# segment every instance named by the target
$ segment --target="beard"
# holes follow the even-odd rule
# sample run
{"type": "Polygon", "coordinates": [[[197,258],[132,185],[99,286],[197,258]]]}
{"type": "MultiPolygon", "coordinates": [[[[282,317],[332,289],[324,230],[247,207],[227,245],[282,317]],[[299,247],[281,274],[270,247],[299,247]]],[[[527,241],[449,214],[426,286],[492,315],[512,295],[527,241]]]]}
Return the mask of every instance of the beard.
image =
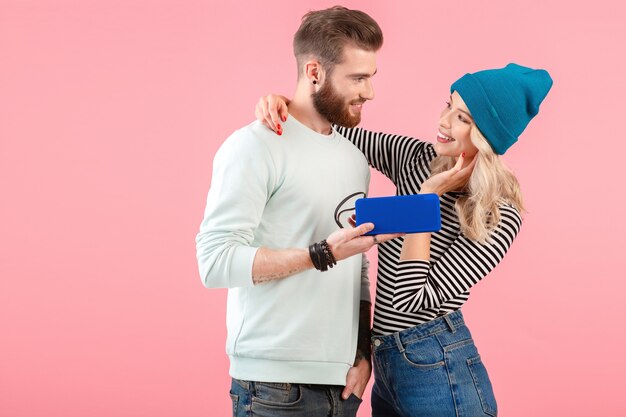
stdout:
{"type": "MultiPolygon", "coordinates": [[[[349,113],[349,103],[338,93],[330,81],[326,81],[322,86],[318,92],[312,94],[313,104],[318,113],[324,117],[333,124],[349,128],[355,127],[360,123],[361,119],[360,113],[353,115],[349,113]]],[[[366,100],[355,100],[351,103],[362,103],[366,100]]]]}

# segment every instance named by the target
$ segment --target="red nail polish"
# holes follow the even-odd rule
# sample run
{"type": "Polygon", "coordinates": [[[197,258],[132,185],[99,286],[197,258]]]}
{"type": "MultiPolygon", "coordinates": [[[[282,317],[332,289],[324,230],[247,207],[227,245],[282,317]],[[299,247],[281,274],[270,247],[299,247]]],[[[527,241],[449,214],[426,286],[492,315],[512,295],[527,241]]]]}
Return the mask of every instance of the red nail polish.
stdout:
{"type": "Polygon", "coordinates": [[[282,121],[285,122],[286,122],[286,118],[287,120],[286,116],[282,116],[282,121]]]}

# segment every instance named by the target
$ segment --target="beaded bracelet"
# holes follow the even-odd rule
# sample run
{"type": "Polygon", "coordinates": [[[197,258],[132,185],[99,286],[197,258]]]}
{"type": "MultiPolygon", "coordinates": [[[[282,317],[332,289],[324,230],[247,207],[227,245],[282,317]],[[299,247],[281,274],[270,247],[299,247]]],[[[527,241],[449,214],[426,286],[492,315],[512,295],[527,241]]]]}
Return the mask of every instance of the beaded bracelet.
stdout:
{"type": "Polygon", "coordinates": [[[331,249],[326,240],[322,240],[321,243],[320,243],[324,251],[328,265],[331,269],[335,264],[336,266],[337,262],[331,250],[331,249]]]}

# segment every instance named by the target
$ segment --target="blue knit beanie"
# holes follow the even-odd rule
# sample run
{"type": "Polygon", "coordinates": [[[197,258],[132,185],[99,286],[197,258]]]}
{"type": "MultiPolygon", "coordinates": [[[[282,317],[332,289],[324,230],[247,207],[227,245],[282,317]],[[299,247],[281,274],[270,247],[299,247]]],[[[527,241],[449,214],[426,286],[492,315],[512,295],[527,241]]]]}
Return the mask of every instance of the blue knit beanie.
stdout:
{"type": "Polygon", "coordinates": [[[552,79],[546,70],[540,69],[533,69],[510,63],[505,68],[480,71],[472,74],[468,73],[451,85],[451,92],[457,91],[467,106],[477,126],[497,154],[501,155],[518,140],[518,136],[522,133],[532,118],[538,113],[540,104],[546,96],[553,83],[552,79]]]}

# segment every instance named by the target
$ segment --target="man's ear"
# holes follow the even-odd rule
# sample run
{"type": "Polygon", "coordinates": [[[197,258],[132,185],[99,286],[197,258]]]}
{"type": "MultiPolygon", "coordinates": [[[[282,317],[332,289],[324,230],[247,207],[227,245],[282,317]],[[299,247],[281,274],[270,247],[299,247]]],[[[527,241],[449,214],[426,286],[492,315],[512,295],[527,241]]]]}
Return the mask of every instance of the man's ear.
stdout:
{"type": "Polygon", "coordinates": [[[304,66],[304,71],[306,79],[307,77],[308,82],[315,85],[319,85],[323,82],[325,73],[323,68],[320,62],[313,59],[306,62],[304,66]]]}

